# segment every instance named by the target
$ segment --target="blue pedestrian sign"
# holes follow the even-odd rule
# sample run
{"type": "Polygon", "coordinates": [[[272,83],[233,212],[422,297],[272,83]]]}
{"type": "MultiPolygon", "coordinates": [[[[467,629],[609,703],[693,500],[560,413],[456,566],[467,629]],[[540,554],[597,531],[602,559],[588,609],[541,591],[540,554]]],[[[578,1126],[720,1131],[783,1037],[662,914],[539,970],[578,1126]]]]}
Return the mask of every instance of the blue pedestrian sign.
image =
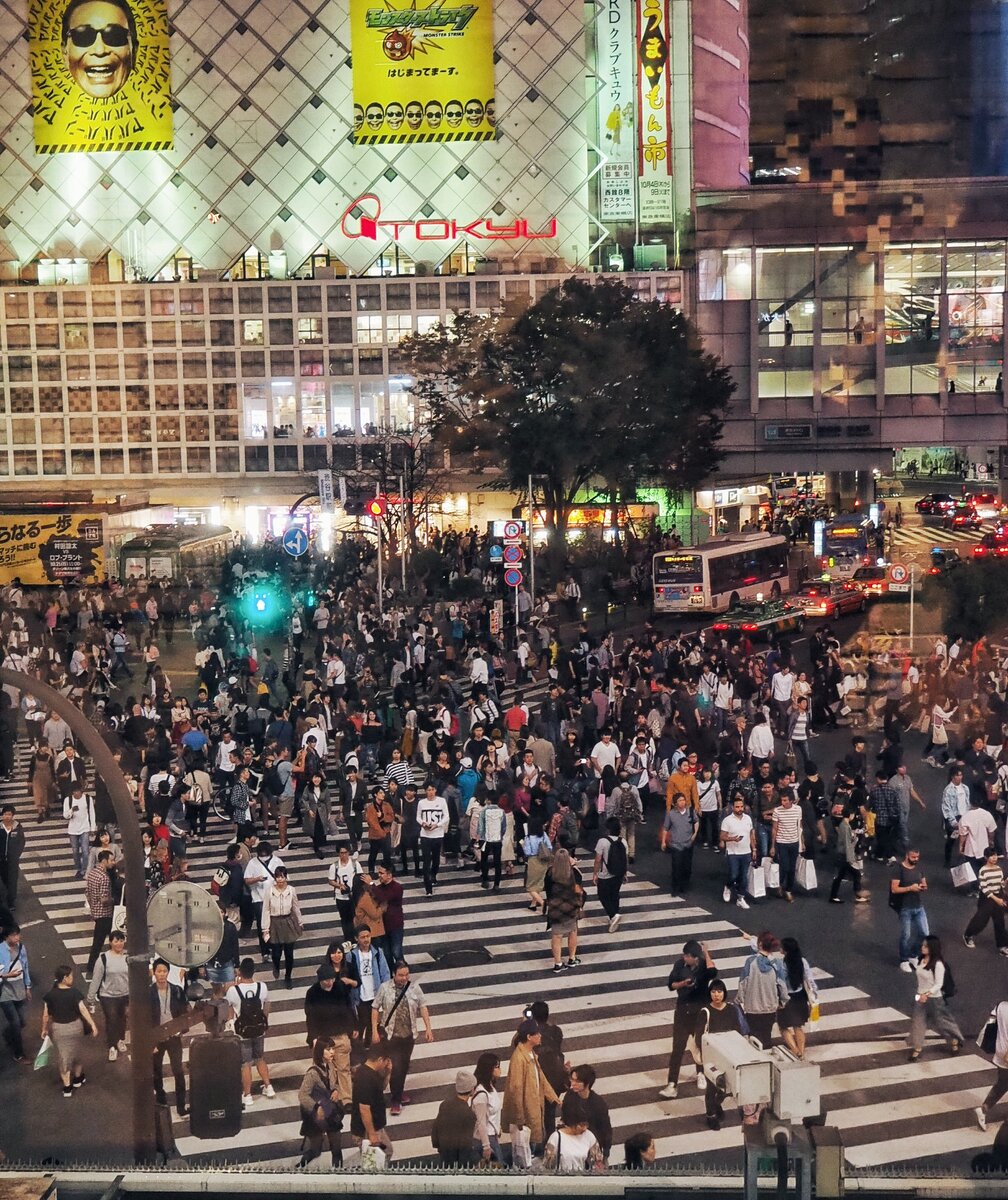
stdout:
{"type": "Polygon", "coordinates": [[[289,527],[283,534],[282,542],[284,550],[293,557],[299,557],[305,554],[309,546],[309,539],[307,534],[301,527],[289,527]]]}

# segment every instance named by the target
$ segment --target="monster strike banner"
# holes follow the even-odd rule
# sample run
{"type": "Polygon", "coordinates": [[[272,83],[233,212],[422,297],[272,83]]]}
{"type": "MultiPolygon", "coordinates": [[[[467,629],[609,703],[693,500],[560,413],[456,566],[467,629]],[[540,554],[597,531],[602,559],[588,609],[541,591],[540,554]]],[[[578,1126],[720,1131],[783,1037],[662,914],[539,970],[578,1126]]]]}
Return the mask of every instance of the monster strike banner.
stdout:
{"type": "Polygon", "coordinates": [[[171,149],[173,142],[173,122],[170,98],[170,62],[166,0],[29,0],[29,38],[33,99],[35,150],[39,153],[92,152],[171,149]]]}
{"type": "Polygon", "coordinates": [[[103,524],[101,518],[76,516],[71,513],[48,513],[40,514],[0,515],[0,581],[7,583],[18,577],[23,585],[45,585],[61,581],[96,582],[104,579],[103,524]]]}
{"type": "Polygon", "coordinates": [[[453,5],[435,0],[376,4],[374,0],[350,0],[355,144],[434,142],[490,140],[496,138],[496,118],[493,58],[493,16],[491,0],[453,5]]]}
{"type": "Polygon", "coordinates": [[[638,181],[639,219],[645,223],[669,223],[673,218],[673,203],[671,145],[672,128],[669,59],[670,54],[669,39],[670,25],[668,0],[640,0],[638,7],[638,181]]]}

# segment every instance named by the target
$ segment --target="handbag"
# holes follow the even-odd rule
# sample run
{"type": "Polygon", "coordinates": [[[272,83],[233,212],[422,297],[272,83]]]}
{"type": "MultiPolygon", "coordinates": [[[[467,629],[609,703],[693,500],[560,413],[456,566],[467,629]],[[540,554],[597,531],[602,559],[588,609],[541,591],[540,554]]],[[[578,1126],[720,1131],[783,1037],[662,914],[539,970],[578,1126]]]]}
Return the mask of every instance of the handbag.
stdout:
{"type": "Polygon", "coordinates": [[[994,1008],[976,1038],[976,1044],[984,1053],[993,1054],[996,1048],[997,1038],[997,1012],[994,1008]]]}
{"type": "Polygon", "coordinates": [[[754,863],[750,865],[748,875],[747,890],[752,897],[757,899],[766,897],[765,874],[761,866],[754,863]]]}
{"type": "Polygon", "coordinates": [[[799,857],[796,870],[796,884],[806,892],[814,892],[817,887],[817,877],[814,860],[806,857],[799,857]]]}
{"type": "Polygon", "coordinates": [[[763,857],[761,865],[764,876],[765,884],[767,889],[778,889],[780,886],[780,871],[779,864],[769,857],[763,857]]]}
{"type": "Polygon", "coordinates": [[[975,882],[977,878],[976,873],[971,863],[967,862],[963,862],[951,868],[951,875],[953,886],[956,888],[969,885],[975,882]]]}

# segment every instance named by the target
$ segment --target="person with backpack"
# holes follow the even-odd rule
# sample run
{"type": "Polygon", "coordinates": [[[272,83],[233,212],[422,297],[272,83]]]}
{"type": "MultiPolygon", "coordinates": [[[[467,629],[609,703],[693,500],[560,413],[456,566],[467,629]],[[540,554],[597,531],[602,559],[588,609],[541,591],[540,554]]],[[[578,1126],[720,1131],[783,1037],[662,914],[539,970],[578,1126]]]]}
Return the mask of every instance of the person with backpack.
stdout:
{"type": "Polygon", "coordinates": [[[670,852],[671,858],[670,896],[685,895],[691,881],[694,845],[699,834],[700,824],[697,812],[688,802],[687,796],[682,792],[674,794],[672,807],[665,814],[660,839],[660,850],[670,852]]]}
{"type": "Polygon", "coordinates": [[[88,1007],[93,1013],[100,1000],[105,1022],[105,1033],[108,1050],[108,1062],[114,1062],[127,1048],[125,1039],[127,1011],[129,1002],[128,960],[125,953],[126,935],[122,930],[113,929],[109,937],[109,949],[100,954],[91,977],[87,998],[88,1007]]]}
{"type": "Polygon", "coordinates": [[[909,1061],[914,1062],[920,1058],[926,1031],[929,1027],[945,1038],[950,1054],[959,1054],[963,1041],[963,1034],[948,1007],[948,1000],[955,995],[956,989],[951,970],[943,957],[939,937],[929,935],[924,937],[915,969],[916,987],[909,1039],[910,1048],[909,1061]]]}
{"type": "Polygon", "coordinates": [[[634,861],[636,850],[636,826],[644,822],[643,807],[640,791],[631,784],[621,772],[619,785],[610,793],[605,806],[605,814],[607,818],[615,817],[619,821],[620,835],[626,843],[629,863],[634,861]]]}
{"type": "Polygon", "coordinates": [[[264,1041],[268,1026],[270,1005],[268,989],[265,984],[255,981],[255,964],[253,958],[247,957],[240,961],[238,981],[227,990],[226,998],[231,1008],[234,1021],[234,1031],[241,1040],[243,1109],[249,1109],[254,1103],[252,1092],[252,1065],[255,1065],[262,1084],[262,1096],[272,1099],[276,1093],[270,1081],[269,1072],[265,1058],[264,1041]]]}
{"type": "Polygon", "coordinates": [[[616,933],[621,920],[620,905],[620,892],[627,875],[629,856],[627,844],[621,836],[621,823],[615,816],[606,819],[604,834],[596,841],[593,878],[599,901],[609,919],[608,933],[616,933]]]}

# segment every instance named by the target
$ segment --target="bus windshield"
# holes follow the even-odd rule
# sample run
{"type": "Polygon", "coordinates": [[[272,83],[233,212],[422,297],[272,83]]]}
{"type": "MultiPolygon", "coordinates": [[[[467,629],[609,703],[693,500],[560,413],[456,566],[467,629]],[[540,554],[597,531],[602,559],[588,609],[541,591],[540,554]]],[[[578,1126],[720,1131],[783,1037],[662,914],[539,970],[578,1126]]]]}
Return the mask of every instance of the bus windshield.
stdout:
{"type": "Polygon", "coordinates": [[[689,551],[682,552],[667,552],[656,554],[654,560],[654,581],[656,585],[671,584],[699,584],[703,581],[702,558],[700,554],[689,551]]]}

